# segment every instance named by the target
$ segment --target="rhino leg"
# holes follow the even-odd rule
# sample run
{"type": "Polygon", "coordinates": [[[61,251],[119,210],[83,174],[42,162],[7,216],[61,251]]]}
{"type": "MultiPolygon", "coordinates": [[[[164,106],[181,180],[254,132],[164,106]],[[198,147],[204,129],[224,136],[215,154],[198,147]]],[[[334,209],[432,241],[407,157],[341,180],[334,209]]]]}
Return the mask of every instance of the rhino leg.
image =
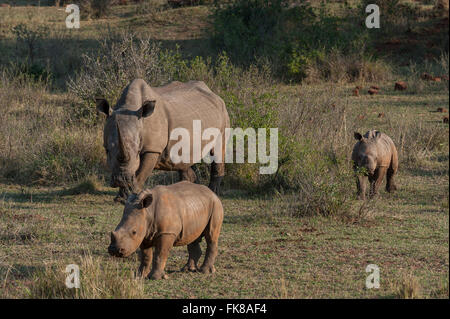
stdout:
{"type": "Polygon", "coordinates": [[[184,181],[188,181],[194,183],[198,183],[197,176],[195,172],[192,168],[193,167],[190,167],[185,170],[181,171],[179,171],[180,180],[184,181]]]}
{"type": "Polygon", "coordinates": [[[392,192],[398,189],[397,188],[397,187],[394,180],[394,176],[397,172],[398,168],[398,156],[396,151],[395,151],[392,157],[391,163],[390,166],[387,171],[387,176],[386,191],[388,192],[392,192]]]}
{"type": "Polygon", "coordinates": [[[198,268],[197,264],[199,259],[200,259],[202,252],[200,247],[201,237],[190,244],[187,246],[189,255],[187,263],[181,270],[182,271],[189,271],[194,272],[198,270],[198,268]]]}
{"type": "Polygon", "coordinates": [[[209,223],[205,231],[205,238],[207,243],[207,247],[204,261],[200,269],[200,272],[205,273],[214,273],[216,270],[214,266],[215,261],[218,251],[218,240],[220,233],[222,223],[223,219],[223,208],[220,206],[215,206],[214,210],[209,223]]]}
{"type": "Polygon", "coordinates": [[[141,263],[138,272],[138,276],[145,278],[147,277],[150,272],[150,270],[152,263],[153,252],[152,247],[148,247],[150,248],[141,248],[140,251],[140,261],[141,263]]]}
{"type": "Polygon", "coordinates": [[[359,199],[364,200],[366,200],[365,199],[367,180],[366,176],[359,175],[356,179],[357,185],[357,195],[359,199]]]}
{"type": "Polygon", "coordinates": [[[136,173],[136,182],[134,186],[136,188],[133,190],[137,193],[140,192],[143,188],[147,179],[151,174],[158,161],[159,157],[159,153],[147,153],[149,152],[142,154],[140,158],[140,164],[139,168],[136,173]]]}
{"type": "Polygon", "coordinates": [[[167,260],[170,250],[173,246],[175,240],[175,236],[172,234],[162,234],[156,241],[155,249],[152,262],[152,268],[148,278],[153,279],[167,279],[168,277],[164,271],[167,260]]]}
{"type": "Polygon", "coordinates": [[[379,189],[382,183],[383,179],[386,174],[387,168],[385,167],[380,167],[376,169],[376,170],[373,177],[372,177],[370,181],[371,181],[370,196],[372,197],[376,197],[374,196],[378,195],[379,189]]]}
{"type": "Polygon", "coordinates": [[[211,172],[210,176],[211,176],[209,185],[208,187],[217,195],[219,195],[221,182],[224,176],[225,169],[225,165],[222,161],[222,163],[211,162],[211,172]]]}
{"type": "Polygon", "coordinates": [[[395,172],[390,167],[387,171],[387,175],[386,190],[388,192],[392,192],[398,189],[395,183],[394,178],[395,172]]]}

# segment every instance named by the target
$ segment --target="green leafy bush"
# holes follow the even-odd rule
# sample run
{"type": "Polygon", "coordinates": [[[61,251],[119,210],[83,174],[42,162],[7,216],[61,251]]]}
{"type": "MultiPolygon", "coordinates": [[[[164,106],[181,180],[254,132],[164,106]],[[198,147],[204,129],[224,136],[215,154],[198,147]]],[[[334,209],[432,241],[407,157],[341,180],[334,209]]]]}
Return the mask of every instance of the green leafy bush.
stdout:
{"type": "MultiPolygon", "coordinates": [[[[230,56],[233,62],[247,66],[253,63],[259,58],[264,57],[271,61],[271,66],[275,74],[287,81],[301,81],[311,75],[311,68],[316,69],[315,76],[319,76],[321,80],[333,80],[328,74],[329,69],[319,69],[327,66],[328,56],[331,52],[338,52],[343,60],[347,56],[354,56],[358,53],[360,57],[357,62],[368,61],[365,42],[368,42],[368,33],[366,28],[356,23],[354,17],[349,16],[354,11],[348,10],[348,16],[338,17],[331,14],[324,7],[314,8],[306,2],[299,5],[290,5],[289,1],[279,0],[275,1],[259,0],[246,1],[238,0],[226,5],[217,5],[213,17],[213,23],[214,29],[213,42],[217,49],[226,51],[230,56]]],[[[353,67],[349,66],[344,72],[346,81],[353,81],[357,77],[352,74],[357,65],[353,67]]],[[[362,72],[358,77],[366,75],[362,72]]],[[[348,59],[347,64],[352,60],[348,59]]]]}

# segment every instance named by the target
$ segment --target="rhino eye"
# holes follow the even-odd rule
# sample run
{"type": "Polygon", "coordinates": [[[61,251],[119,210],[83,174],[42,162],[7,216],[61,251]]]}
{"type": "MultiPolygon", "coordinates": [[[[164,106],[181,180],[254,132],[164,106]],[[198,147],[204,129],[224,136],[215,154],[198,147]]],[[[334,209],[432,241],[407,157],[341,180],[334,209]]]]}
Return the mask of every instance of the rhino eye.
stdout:
{"type": "Polygon", "coordinates": [[[136,235],[136,230],[133,230],[132,233],[132,235],[136,235]]]}

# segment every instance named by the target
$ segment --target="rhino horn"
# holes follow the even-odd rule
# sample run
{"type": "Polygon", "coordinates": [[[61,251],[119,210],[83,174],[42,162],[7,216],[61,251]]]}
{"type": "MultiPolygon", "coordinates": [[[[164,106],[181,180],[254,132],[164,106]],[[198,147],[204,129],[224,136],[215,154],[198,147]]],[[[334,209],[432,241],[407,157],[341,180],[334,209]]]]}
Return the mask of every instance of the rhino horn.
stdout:
{"type": "Polygon", "coordinates": [[[124,145],[122,136],[121,135],[119,125],[117,125],[118,138],[119,154],[119,158],[120,160],[125,162],[129,160],[129,157],[126,149],[124,145]]]}

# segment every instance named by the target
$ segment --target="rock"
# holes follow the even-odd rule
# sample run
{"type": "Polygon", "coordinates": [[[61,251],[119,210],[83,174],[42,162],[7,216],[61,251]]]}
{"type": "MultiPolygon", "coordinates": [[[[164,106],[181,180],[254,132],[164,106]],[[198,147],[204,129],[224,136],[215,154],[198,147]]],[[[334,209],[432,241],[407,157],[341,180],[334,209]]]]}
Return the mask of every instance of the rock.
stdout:
{"type": "Polygon", "coordinates": [[[375,85],[370,87],[371,89],[380,90],[380,87],[375,85]]]}
{"type": "Polygon", "coordinates": [[[359,114],[358,119],[361,120],[365,119],[365,115],[360,115],[359,114]]]}
{"type": "Polygon", "coordinates": [[[368,90],[368,92],[371,96],[372,95],[378,94],[380,92],[378,90],[371,88],[368,90]]]}
{"type": "Polygon", "coordinates": [[[448,110],[442,107],[438,107],[440,108],[437,108],[437,112],[444,113],[448,112],[446,111],[448,110]]]}
{"type": "Polygon", "coordinates": [[[356,87],[353,91],[353,96],[359,96],[359,89],[357,88],[356,87]]]}
{"type": "Polygon", "coordinates": [[[407,85],[406,82],[402,81],[399,81],[395,83],[395,85],[394,90],[398,90],[402,91],[407,89],[407,85]]]}
{"type": "Polygon", "coordinates": [[[441,82],[441,77],[433,77],[432,81],[437,82],[441,82]]]}
{"type": "Polygon", "coordinates": [[[0,3],[0,7],[4,7],[9,8],[12,6],[8,4],[3,4],[5,3],[1,4],[0,3]]]}
{"type": "Polygon", "coordinates": [[[378,114],[378,118],[384,118],[385,116],[386,115],[382,112],[378,114]]]}
{"type": "Polygon", "coordinates": [[[449,77],[446,75],[442,75],[441,78],[442,80],[449,81],[449,77]]]}

